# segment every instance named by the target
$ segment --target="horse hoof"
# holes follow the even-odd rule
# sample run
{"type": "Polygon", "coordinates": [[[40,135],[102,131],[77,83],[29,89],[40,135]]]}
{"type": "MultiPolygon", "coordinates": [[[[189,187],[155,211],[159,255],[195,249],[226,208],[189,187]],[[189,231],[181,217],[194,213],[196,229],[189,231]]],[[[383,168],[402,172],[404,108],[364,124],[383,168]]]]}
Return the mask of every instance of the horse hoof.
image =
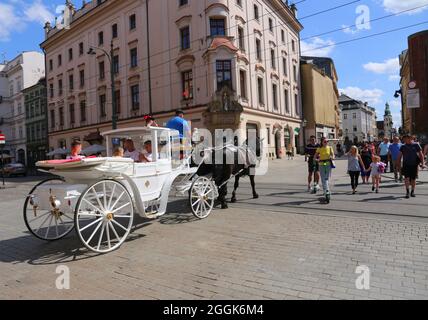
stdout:
{"type": "Polygon", "coordinates": [[[237,201],[237,199],[236,198],[232,198],[231,201],[231,203],[236,203],[237,201]]]}
{"type": "Polygon", "coordinates": [[[258,194],[254,194],[253,197],[253,199],[258,199],[259,197],[259,195],[258,194]]]}
{"type": "Polygon", "coordinates": [[[221,209],[228,209],[228,205],[226,203],[222,203],[221,205],[221,209]]]}

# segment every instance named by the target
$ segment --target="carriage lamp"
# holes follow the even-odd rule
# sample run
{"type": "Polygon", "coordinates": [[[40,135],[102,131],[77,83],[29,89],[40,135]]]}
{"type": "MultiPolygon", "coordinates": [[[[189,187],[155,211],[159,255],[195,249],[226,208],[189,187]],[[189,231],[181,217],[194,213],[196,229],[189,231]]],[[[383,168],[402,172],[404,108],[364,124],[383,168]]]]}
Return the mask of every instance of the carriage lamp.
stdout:
{"type": "Polygon", "coordinates": [[[34,217],[38,216],[37,215],[37,210],[39,206],[40,203],[39,198],[35,195],[30,195],[29,198],[30,205],[32,206],[34,214],[34,217]]]}

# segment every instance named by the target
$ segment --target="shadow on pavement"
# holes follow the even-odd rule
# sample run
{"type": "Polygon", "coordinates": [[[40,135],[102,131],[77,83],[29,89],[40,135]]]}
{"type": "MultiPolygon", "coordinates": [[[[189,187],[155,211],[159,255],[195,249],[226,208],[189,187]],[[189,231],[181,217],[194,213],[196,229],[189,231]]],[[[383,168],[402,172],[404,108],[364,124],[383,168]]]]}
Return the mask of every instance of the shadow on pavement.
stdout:
{"type": "MultiPolygon", "coordinates": [[[[50,242],[41,240],[36,238],[26,231],[26,235],[10,239],[0,241],[0,262],[16,264],[21,263],[26,263],[32,265],[45,265],[67,263],[93,258],[102,255],[90,251],[83,246],[75,232],[73,230],[69,235],[62,239],[50,242]]],[[[146,235],[135,233],[138,230],[151,224],[152,223],[136,215],[134,221],[134,225],[125,243],[140,239],[146,235]]]]}

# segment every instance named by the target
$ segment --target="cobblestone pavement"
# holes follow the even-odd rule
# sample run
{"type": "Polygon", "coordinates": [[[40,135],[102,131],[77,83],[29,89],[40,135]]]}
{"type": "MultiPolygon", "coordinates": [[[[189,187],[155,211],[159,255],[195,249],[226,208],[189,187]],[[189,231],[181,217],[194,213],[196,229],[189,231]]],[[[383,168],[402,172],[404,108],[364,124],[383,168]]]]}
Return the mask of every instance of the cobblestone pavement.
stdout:
{"type": "Polygon", "coordinates": [[[428,299],[428,171],[420,172],[422,183],[418,184],[417,199],[404,200],[402,186],[392,182],[390,174],[384,177],[380,194],[373,194],[368,186],[361,186],[358,194],[354,196],[349,193],[348,179],[345,174],[345,162],[339,161],[333,180],[333,199],[330,205],[322,205],[316,196],[307,193],[305,184],[306,174],[304,161],[300,158],[293,161],[271,161],[269,175],[256,178],[260,199],[250,199],[249,183],[244,180],[238,194],[239,202],[231,205],[229,210],[215,210],[207,220],[199,221],[189,214],[186,200],[172,199],[168,215],[154,221],[138,220],[129,240],[117,251],[104,255],[94,255],[83,248],[74,232],[59,242],[47,243],[35,239],[26,232],[21,212],[24,197],[34,183],[28,180],[14,179],[6,190],[0,190],[0,298],[50,299],[54,298],[141,299],[428,299]],[[58,276],[55,269],[60,265],[69,266],[71,277],[69,290],[56,290],[55,282],[58,276]],[[367,265],[370,270],[370,290],[356,289],[356,266],[367,265]]]}

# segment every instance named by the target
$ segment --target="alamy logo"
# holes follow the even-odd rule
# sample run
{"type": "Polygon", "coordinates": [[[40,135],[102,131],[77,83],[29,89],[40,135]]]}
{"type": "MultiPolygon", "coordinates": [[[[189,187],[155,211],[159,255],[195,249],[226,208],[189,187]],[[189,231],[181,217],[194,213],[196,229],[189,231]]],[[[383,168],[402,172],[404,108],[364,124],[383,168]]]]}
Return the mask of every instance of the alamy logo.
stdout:
{"type": "Polygon", "coordinates": [[[355,273],[360,275],[356,278],[355,284],[357,289],[360,290],[370,290],[370,271],[369,267],[365,265],[360,265],[362,266],[357,266],[355,273]]]}
{"type": "Polygon", "coordinates": [[[57,289],[60,290],[66,290],[70,289],[70,271],[68,267],[64,265],[58,265],[56,269],[56,274],[60,274],[59,275],[56,279],[55,284],[57,289]]]}

